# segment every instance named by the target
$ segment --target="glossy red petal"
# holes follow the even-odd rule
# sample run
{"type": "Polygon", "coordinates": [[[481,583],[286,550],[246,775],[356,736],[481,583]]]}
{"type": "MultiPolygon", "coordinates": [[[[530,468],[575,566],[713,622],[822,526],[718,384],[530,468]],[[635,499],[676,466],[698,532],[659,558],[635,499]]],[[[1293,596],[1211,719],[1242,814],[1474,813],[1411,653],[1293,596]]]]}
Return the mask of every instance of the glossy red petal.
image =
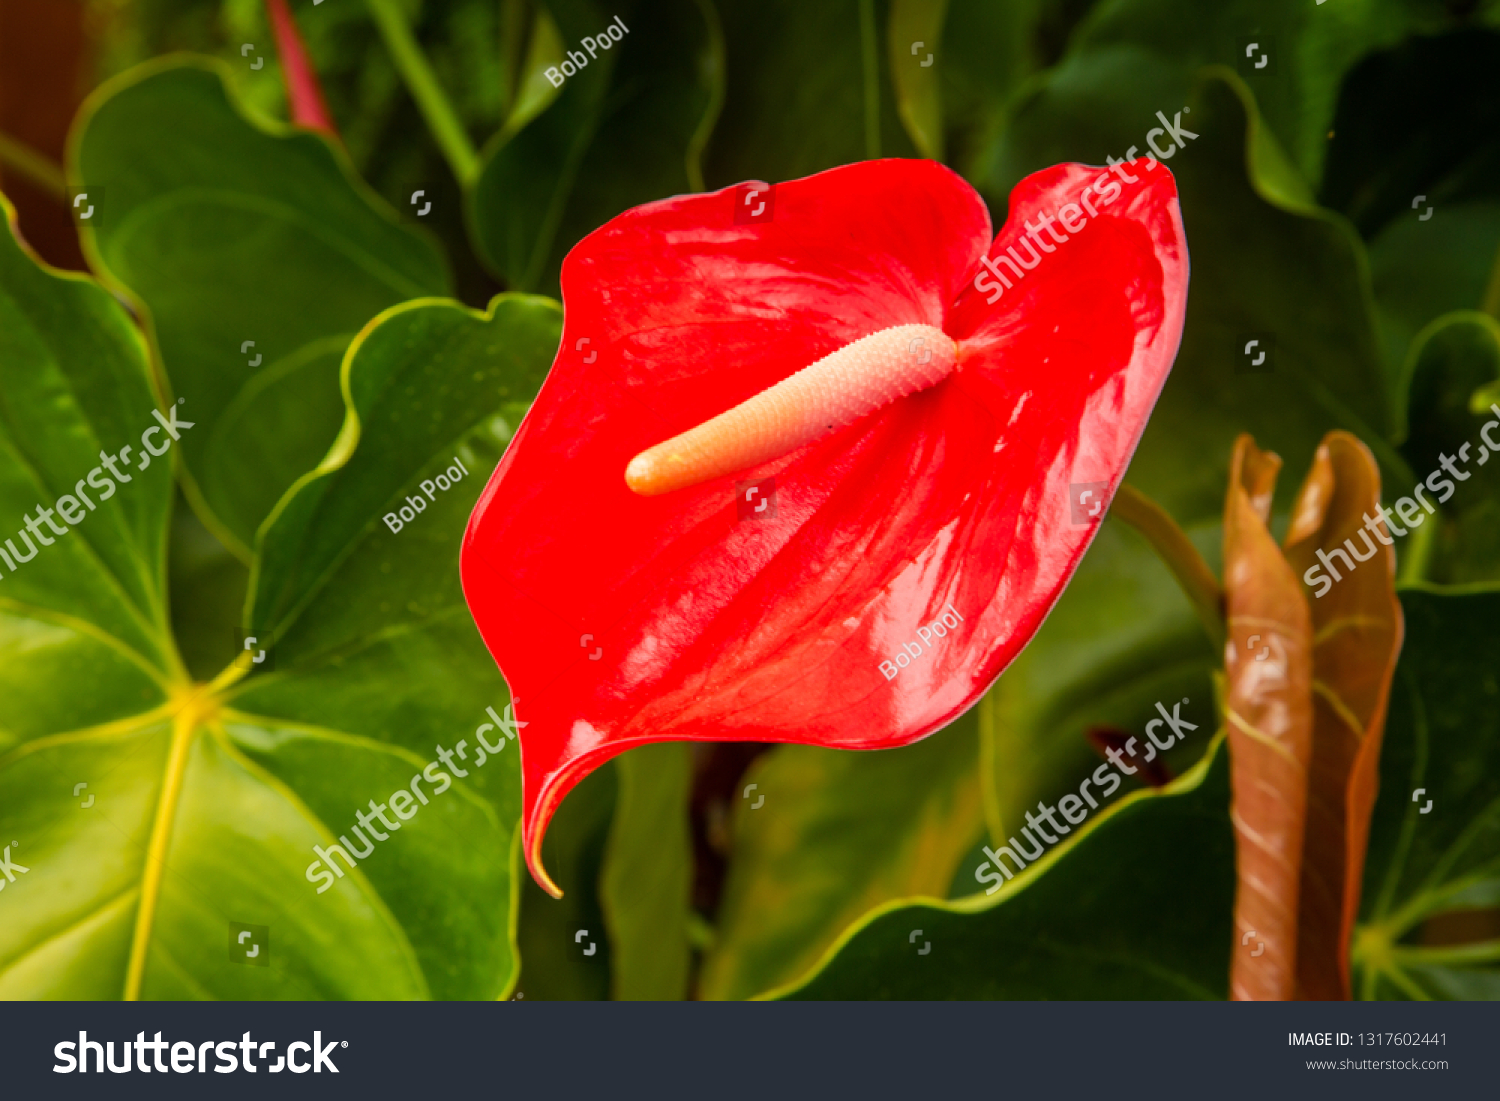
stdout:
{"type": "MultiPolygon", "coordinates": [[[[1095,532],[1097,517],[1073,524],[1068,485],[1095,482],[1106,499],[1119,481],[1175,353],[1185,304],[1187,258],[1170,174],[1155,166],[989,306],[972,286],[991,233],[983,202],[958,176],[929,161],[884,161],[853,165],[777,186],[767,200],[770,220],[748,220],[747,187],[670,200],[629,211],[579,243],[563,264],[564,342],[550,377],[475,509],[464,543],[462,573],[471,611],[514,692],[522,740],[526,857],[535,877],[555,892],[538,859],[544,826],[565,793],[588,771],[633,745],[665,739],[781,741],[865,749],[907,744],[947,723],[972,704],[1034,633],[1095,532]],[[650,499],[629,492],[622,473],[635,453],[714,416],[845,344],[884,327],[916,322],[938,326],[960,342],[959,369],[946,380],[752,471],[650,499]],[[775,478],[775,510],[739,518],[735,482],[775,478]]],[[[1020,221],[1070,202],[1100,170],[1062,165],[1022,181],[993,252],[1020,238],[1020,221]]]]}

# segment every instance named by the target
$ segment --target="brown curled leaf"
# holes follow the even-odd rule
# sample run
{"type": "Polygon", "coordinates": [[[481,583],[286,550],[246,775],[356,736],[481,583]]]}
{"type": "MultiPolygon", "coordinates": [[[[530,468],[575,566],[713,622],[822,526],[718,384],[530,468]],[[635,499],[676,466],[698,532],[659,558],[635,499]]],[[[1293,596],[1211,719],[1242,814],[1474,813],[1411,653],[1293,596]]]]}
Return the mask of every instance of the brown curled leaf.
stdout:
{"type": "Polygon", "coordinates": [[[1235,829],[1238,879],[1235,904],[1235,933],[1230,976],[1231,997],[1237,1000],[1281,1000],[1295,996],[1299,894],[1312,730],[1312,672],[1311,615],[1299,583],[1266,526],[1280,458],[1259,450],[1247,434],[1236,440],[1225,507],[1224,584],[1228,638],[1226,644],[1227,718],[1232,784],[1231,818],[1235,829]]]}
{"type": "Polygon", "coordinates": [[[1394,587],[1396,562],[1392,539],[1379,512],[1380,480],[1376,461],[1363,443],[1345,431],[1325,435],[1297,499],[1285,544],[1286,559],[1298,577],[1324,569],[1308,593],[1313,629],[1313,730],[1300,894],[1296,997],[1311,999],[1347,999],[1351,996],[1350,941],[1359,901],[1370,818],[1377,793],[1379,754],[1390,689],[1405,627],[1394,587]]]}

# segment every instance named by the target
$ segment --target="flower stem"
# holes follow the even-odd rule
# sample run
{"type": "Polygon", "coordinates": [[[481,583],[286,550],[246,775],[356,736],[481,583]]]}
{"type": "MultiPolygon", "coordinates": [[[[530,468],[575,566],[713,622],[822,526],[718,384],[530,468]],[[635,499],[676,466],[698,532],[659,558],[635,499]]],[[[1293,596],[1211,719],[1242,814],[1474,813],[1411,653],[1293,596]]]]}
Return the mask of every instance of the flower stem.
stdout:
{"type": "Polygon", "coordinates": [[[1202,624],[1217,648],[1221,648],[1225,637],[1224,596],[1220,583],[1190,540],[1164,509],[1128,484],[1121,484],[1110,507],[1112,515],[1133,527],[1144,536],[1171,571],[1192,604],[1202,624]]]}
{"type": "Polygon", "coordinates": [[[454,108],[439,84],[426,57],[394,0],[366,0],[366,4],[405,85],[416,102],[433,137],[460,183],[467,188],[477,176],[479,169],[478,157],[454,108]]]}

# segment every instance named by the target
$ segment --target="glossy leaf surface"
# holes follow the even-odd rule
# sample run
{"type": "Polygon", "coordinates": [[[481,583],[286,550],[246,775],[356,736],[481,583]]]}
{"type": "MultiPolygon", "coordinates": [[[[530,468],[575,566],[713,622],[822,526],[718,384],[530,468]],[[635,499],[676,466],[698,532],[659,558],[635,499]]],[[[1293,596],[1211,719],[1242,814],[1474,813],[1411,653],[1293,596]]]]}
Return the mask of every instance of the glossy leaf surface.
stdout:
{"type": "Polygon", "coordinates": [[[246,560],[257,528],[292,481],[316,464],[336,436],[344,412],[337,381],[341,358],[352,337],[381,310],[405,300],[448,290],[445,264],[433,241],[406,226],[353,176],[344,158],[324,137],[253,121],[230,99],[219,65],[204,61],[153,62],[104,86],[90,99],[74,131],[70,176],[79,188],[100,187],[96,227],[82,235],[93,268],[145,308],[160,362],[176,396],[186,397],[199,427],[184,440],[185,488],[215,533],[246,560]]]}
{"type": "MultiPolygon", "coordinates": [[[[449,304],[419,305],[389,316],[364,336],[344,370],[350,415],[338,449],[287,497],[265,538],[250,606],[268,617],[223,630],[256,638],[252,654],[205,685],[188,680],[166,626],[164,552],[172,495],[171,456],[154,461],[20,571],[5,577],[0,635],[10,687],[0,757],[0,826],[29,870],[0,897],[0,992],[15,998],[495,998],[514,981],[515,824],[520,806],[516,754],[479,769],[469,746],[470,778],[410,793],[439,746],[472,741],[489,705],[503,710],[507,692],[467,619],[458,585],[456,539],[480,485],[477,477],[433,499],[412,529],[393,534],[380,514],[458,456],[473,470],[495,461],[511,434],[503,394],[529,397],[556,342],[555,306],[508,299],[483,317],[449,304]],[[96,671],[82,691],[72,674],[82,664],[96,671]],[[360,862],[352,869],[331,846],[348,845],[360,862]],[[353,833],[359,811],[373,824],[369,834],[353,833]],[[319,868],[318,846],[343,875],[319,868]],[[234,931],[250,927],[254,957],[234,931]]],[[[17,515],[59,492],[154,418],[144,349],[120,307],[97,286],[40,271],[5,238],[0,265],[6,307],[5,394],[54,393],[0,458],[5,513],[17,515]]]]}

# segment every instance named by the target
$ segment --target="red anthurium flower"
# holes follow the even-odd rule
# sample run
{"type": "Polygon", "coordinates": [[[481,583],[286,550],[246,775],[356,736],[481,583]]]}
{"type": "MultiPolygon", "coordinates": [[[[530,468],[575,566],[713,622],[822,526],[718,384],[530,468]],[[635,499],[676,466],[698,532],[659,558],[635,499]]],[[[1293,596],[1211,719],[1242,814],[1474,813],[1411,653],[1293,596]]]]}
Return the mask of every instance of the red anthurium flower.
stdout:
{"type": "Polygon", "coordinates": [[[461,554],[464,590],[480,631],[512,688],[522,747],[525,856],[538,883],[558,894],[539,861],[542,831],[563,797],[585,774],[631,746],[668,739],[796,742],[862,750],[909,744],[970,708],[1032,636],[1080,560],[1124,471],[1170,368],[1184,321],[1188,264],[1174,181],[1163,165],[1144,159],[1107,169],[1062,164],[1028,177],[1012,192],[1010,218],[994,242],[984,202],[961,178],[934,162],[889,160],[846,166],[771,188],[756,184],[653,203],[622,214],[577,244],[563,264],[564,336],[553,370],[475,509],[461,554]]]}

